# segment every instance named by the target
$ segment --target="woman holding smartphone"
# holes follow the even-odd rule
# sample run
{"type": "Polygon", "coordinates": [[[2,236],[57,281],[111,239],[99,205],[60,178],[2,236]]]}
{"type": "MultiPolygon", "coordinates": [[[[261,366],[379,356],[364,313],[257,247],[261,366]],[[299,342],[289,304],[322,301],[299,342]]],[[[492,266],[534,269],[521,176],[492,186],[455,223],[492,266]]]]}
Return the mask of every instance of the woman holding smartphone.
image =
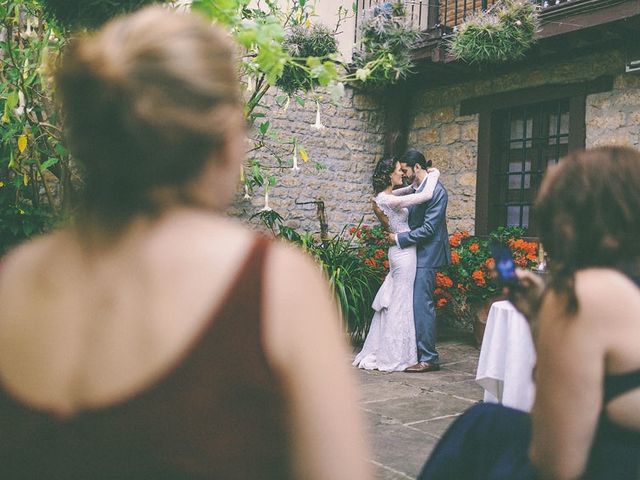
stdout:
{"type": "Polygon", "coordinates": [[[639,474],[640,440],[640,252],[638,245],[640,228],[640,153],[627,148],[607,147],[570,155],[549,171],[542,184],[535,207],[541,240],[548,252],[550,271],[548,286],[531,272],[517,271],[518,283],[508,289],[512,302],[536,327],[534,333],[538,360],[535,372],[536,396],[531,415],[491,403],[473,407],[452,425],[423,469],[419,479],[637,479],[639,474]]]}

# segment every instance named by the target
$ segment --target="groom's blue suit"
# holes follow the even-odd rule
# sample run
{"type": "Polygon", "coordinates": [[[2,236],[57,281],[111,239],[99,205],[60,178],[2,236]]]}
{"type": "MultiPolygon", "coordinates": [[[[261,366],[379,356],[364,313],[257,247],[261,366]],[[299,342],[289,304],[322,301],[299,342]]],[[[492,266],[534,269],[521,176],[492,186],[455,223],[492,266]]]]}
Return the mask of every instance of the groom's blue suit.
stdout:
{"type": "MultiPolygon", "coordinates": [[[[416,244],[417,252],[417,268],[414,289],[413,303],[418,355],[418,362],[438,363],[438,353],[436,349],[436,330],[435,307],[433,296],[435,285],[435,275],[439,268],[450,263],[450,250],[446,220],[446,209],[448,201],[448,193],[442,184],[438,182],[433,197],[430,201],[409,208],[409,224],[411,231],[397,234],[398,245],[403,248],[416,244]]],[[[418,191],[422,189],[427,182],[423,182],[418,191]]]]}

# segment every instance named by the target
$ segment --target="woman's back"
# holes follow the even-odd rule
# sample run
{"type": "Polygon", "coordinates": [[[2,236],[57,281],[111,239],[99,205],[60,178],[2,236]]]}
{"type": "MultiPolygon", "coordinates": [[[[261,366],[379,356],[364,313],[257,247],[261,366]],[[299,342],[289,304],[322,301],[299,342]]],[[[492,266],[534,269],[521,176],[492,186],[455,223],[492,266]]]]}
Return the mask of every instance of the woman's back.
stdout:
{"type": "Polygon", "coordinates": [[[115,244],[92,253],[83,248],[74,234],[68,230],[28,245],[10,258],[2,267],[0,297],[3,313],[0,325],[0,374],[6,386],[18,397],[37,407],[53,411],[60,416],[71,414],[78,409],[98,407],[112,403],[142,388],[164,372],[186,350],[225,295],[249,249],[253,235],[228,222],[213,221],[203,214],[183,212],[170,216],[158,225],[140,223],[115,244]]]}
{"type": "MultiPolygon", "coordinates": [[[[124,252],[115,250],[103,258],[77,263],[77,252],[63,251],[47,270],[31,252],[35,269],[57,276],[35,280],[27,271],[24,279],[37,292],[18,282],[18,296],[46,293],[31,309],[5,312],[2,318],[26,325],[25,335],[17,335],[9,325],[0,325],[3,353],[0,390],[2,440],[0,444],[0,477],[13,478],[289,478],[289,429],[285,414],[284,391],[262,348],[261,296],[262,271],[268,243],[228,224],[217,250],[192,241],[184,245],[186,231],[210,239],[206,227],[221,227],[196,216],[184,215],[130,242],[124,252]],[[49,284],[54,279],[67,280],[68,295],[49,284]],[[162,268],[154,255],[164,253],[168,260],[162,268]],[[172,257],[171,252],[182,244],[185,254],[172,257]],[[57,268],[67,264],[65,274],[57,268]]],[[[53,247],[63,235],[49,239],[54,245],[32,245],[34,249],[53,247]]],[[[24,299],[14,298],[11,307],[26,306],[24,299]]]]}

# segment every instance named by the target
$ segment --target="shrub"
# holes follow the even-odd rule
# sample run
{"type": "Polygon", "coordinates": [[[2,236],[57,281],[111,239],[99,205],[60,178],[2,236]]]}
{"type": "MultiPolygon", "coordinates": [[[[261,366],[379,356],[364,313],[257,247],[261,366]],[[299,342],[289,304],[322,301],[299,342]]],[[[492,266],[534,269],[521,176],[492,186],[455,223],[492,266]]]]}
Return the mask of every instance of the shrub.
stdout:
{"type": "Polygon", "coordinates": [[[113,17],[133,11],[145,6],[155,3],[165,3],[169,0],[120,0],[116,2],[111,0],[39,0],[42,5],[49,20],[53,20],[63,27],[71,29],[82,28],[96,29],[113,17]]]}
{"type": "Polygon", "coordinates": [[[337,43],[334,33],[324,26],[320,25],[314,25],[310,27],[300,25],[292,28],[286,35],[283,44],[284,48],[293,60],[285,65],[282,74],[275,84],[286,93],[290,95],[300,91],[307,92],[320,84],[319,79],[312,76],[310,71],[307,67],[307,57],[327,58],[337,52],[337,43]]]}
{"type": "Polygon", "coordinates": [[[355,75],[364,87],[371,89],[379,89],[396,83],[404,79],[413,72],[414,64],[411,56],[411,52],[419,37],[419,32],[411,27],[406,20],[404,5],[400,2],[394,3],[384,3],[371,9],[361,28],[359,48],[355,49],[353,55],[353,62],[357,69],[355,75]]]}
{"type": "Polygon", "coordinates": [[[521,59],[535,42],[535,34],[538,29],[537,7],[530,0],[504,0],[493,5],[489,10],[475,14],[468,19],[461,25],[457,34],[453,36],[449,46],[451,52],[456,59],[469,63],[498,63],[521,59]]]}
{"type": "Polygon", "coordinates": [[[488,240],[471,235],[465,231],[452,233],[449,239],[451,249],[452,263],[441,271],[437,273],[434,294],[437,309],[446,314],[460,315],[460,311],[467,311],[470,306],[486,302],[500,293],[499,287],[493,274],[494,261],[489,250],[489,241],[494,240],[505,242],[510,248],[513,254],[516,265],[521,268],[530,269],[536,265],[537,257],[538,243],[526,241],[522,238],[524,230],[517,227],[500,227],[491,233],[488,240]]]}

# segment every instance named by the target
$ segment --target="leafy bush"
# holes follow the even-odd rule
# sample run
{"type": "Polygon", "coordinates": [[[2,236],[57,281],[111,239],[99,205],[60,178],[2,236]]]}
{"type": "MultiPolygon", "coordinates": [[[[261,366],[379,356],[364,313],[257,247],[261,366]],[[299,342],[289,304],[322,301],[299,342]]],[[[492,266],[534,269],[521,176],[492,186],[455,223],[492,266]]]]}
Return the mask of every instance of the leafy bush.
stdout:
{"type": "Polygon", "coordinates": [[[524,230],[517,227],[500,227],[491,233],[488,240],[470,235],[467,231],[453,233],[449,238],[451,249],[452,263],[441,271],[437,273],[434,294],[437,309],[444,313],[459,316],[468,311],[470,306],[481,304],[500,294],[499,287],[493,275],[494,260],[491,256],[489,246],[490,240],[498,240],[507,244],[511,250],[516,264],[519,268],[532,269],[536,264],[538,247],[538,243],[526,241],[522,238],[524,230]]]}
{"type": "Polygon", "coordinates": [[[365,87],[373,89],[381,88],[396,83],[411,74],[414,68],[414,63],[411,57],[411,51],[419,37],[419,32],[410,26],[405,17],[405,10],[402,2],[392,3],[385,3],[373,8],[363,23],[360,32],[360,46],[353,52],[353,61],[357,69],[355,76],[365,87]]]}
{"type": "Polygon", "coordinates": [[[363,341],[369,328],[373,313],[371,305],[376,294],[381,284],[380,269],[364,262],[358,254],[358,247],[352,243],[352,237],[344,236],[344,228],[341,233],[329,239],[305,246],[308,250],[320,264],[329,281],[340,307],[344,323],[353,341],[357,343],[363,341]]]}
{"type": "Polygon", "coordinates": [[[275,84],[286,93],[291,95],[299,91],[307,92],[320,84],[318,78],[313,76],[307,65],[307,57],[327,58],[337,52],[337,43],[334,33],[324,26],[316,24],[310,27],[302,25],[293,27],[285,36],[283,47],[293,60],[285,65],[282,74],[275,84]]]}
{"type": "Polygon", "coordinates": [[[71,29],[84,28],[96,29],[113,17],[133,11],[145,6],[155,3],[165,3],[169,0],[121,0],[117,1],[109,0],[40,0],[48,19],[58,22],[62,27],[71,29]]]}
{"type": "Polygon", "coordinates": [[[40,4],[36,0],[0,2],[0,32],[6,32],[0,39],[0,50],[2,57],[0,64],[0,104],[2,108],[0,135],[0,240],[0,254],[20,241],[47,230],[54,222],[54,218],[69,201],[72,193],[70,181],[72,175],[69,165],[70,158],[62,142],[57,113],[49,94],[48,81],[47,58],[54,60],[65,42],[58,37],[56,30],[45,20],[40,4]]]}
{"type": "Polygon", "coordinates": [[[374,265],[366,260],[364,250],[366,242],[373,242],[377,231],[366,226],[354,227],[347,233],[345,228],[331,238],[318,239],[309,232],[300,234],[294,229],[283,224],[283,218],[272,209],[255,216],[278,238],[292,242],[311,255],[320,265],[332,289],[335,299],[338,303],[345,328],[355,344],[363,341],[368,331],[373,314],[371,305],[384,277],[385,268],[382,263],[374,265]]]}
{"type": "Polygon", "coordinates": [[[535,34],[538,29],[538,7],[528,0],[504,0],[493,5],[489,10],[475,14],[464,22],[450,42],[450,51],[456,59],[469,63],[497,63],[517,60],[523,57],[535,42],[535,34]]]}

